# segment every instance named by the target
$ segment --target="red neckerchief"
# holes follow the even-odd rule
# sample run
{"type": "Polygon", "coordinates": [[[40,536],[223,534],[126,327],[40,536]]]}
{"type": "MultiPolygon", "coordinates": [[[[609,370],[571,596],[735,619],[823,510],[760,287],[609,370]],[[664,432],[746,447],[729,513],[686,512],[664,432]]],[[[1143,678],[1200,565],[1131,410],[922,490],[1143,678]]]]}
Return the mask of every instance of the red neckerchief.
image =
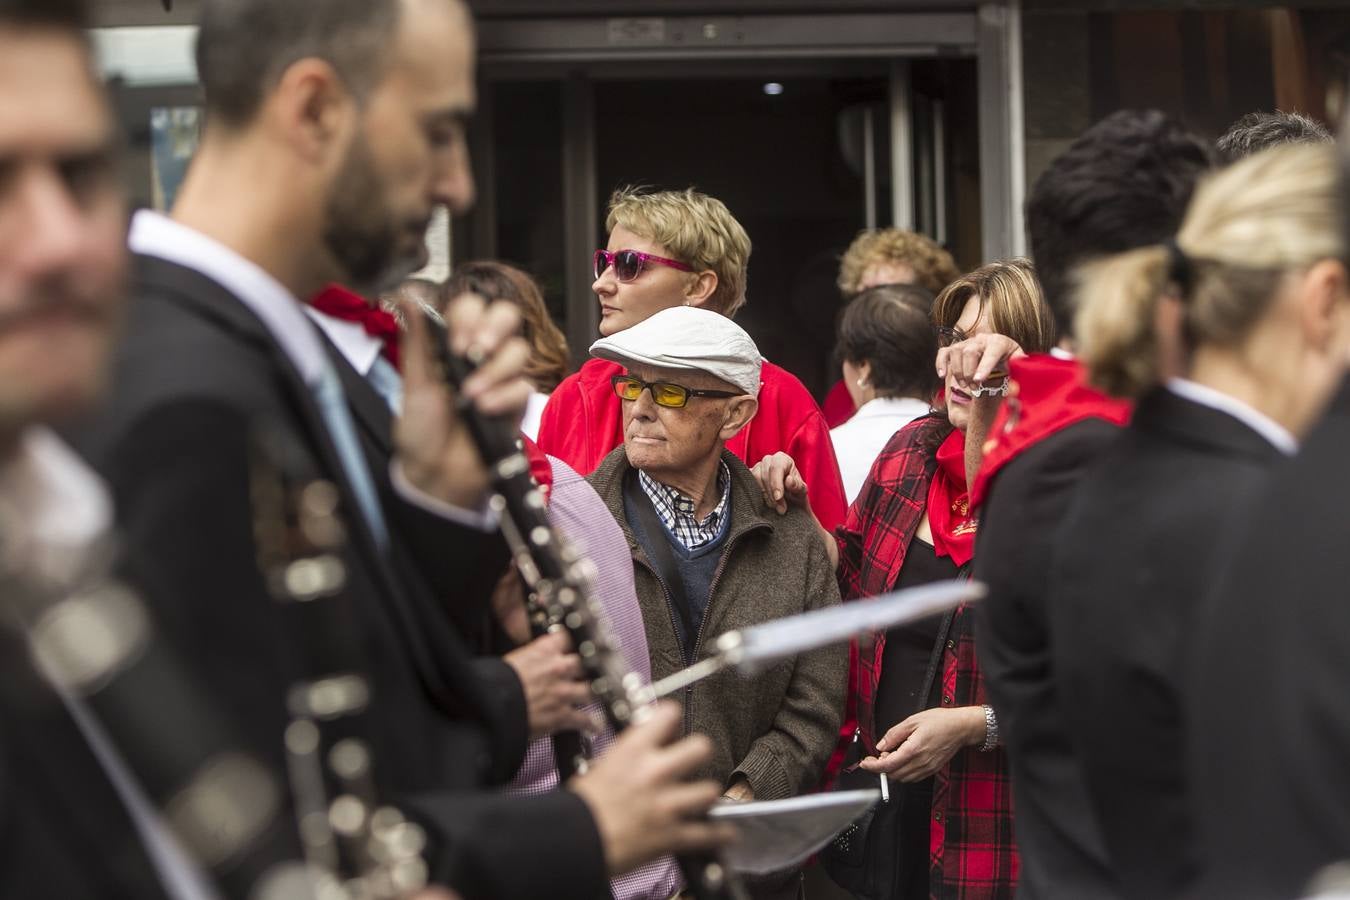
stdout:
{"type": "Polygon", "coordinates": [[[1121,427],[1129,421],[1133,408],[1131,402],[1110,397],[1087,383],[1085,368],[1077,360],[1060,358],[1047,354],[1037,354],[1013,359],[1010,364],[1010,376],[1016,384],[1017,394],[1005,400],[990,431],[982,463],[970,495],[972,509],[978,509],[983,502],[995,475],[1024,450],[1071,425],[1089,418],[1099,418],[1121,427]]]}
{"type": "Polygon", "coordinates": [[[520,437],[523,450],[530,466],[530,474],[539,487],[546,501],[550,499],[553,485],[553,475],[551,465],[545,453],[529,437],[522,433],[520,437]]]}
{"type": "Polygon", "coordinates": [[[399,368],[399,345],[401,334],[396,319],[388,312],[376,305],[372,305],[363,297],[337,284],[329,284],[310,300],[310,305],[320,312],[341,320],[360,324],[368,335],[381,341],[383,355],[395,368],[399,368]]]}
{"type": "Polygon", "coordinates": [[[939,447],[936,455],[937,468],[930,483],[927,504],[927,512],[936,555],[950,557],[958,567],[966,564],[973,556],[976,522],[970,513],[969,493],[966,487],[965,460],[965,437],[963,432],[954,429],[939,447]]]}

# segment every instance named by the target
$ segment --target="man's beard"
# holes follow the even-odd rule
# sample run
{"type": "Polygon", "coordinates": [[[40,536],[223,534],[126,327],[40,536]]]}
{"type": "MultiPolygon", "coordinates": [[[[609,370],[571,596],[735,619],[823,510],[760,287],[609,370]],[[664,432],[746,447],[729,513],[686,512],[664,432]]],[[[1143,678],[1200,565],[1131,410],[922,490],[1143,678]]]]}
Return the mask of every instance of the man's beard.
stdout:
{"type": "Polygon", "coordinates": [[[396,286],[424,265],[425,251],[405,256],[399,256],[400,225],[389,211],[365,136],[358,136],[353,143],[326,207],[323,243],[338,266],[346,286],[367,296],[373,296],[396,286]]]}

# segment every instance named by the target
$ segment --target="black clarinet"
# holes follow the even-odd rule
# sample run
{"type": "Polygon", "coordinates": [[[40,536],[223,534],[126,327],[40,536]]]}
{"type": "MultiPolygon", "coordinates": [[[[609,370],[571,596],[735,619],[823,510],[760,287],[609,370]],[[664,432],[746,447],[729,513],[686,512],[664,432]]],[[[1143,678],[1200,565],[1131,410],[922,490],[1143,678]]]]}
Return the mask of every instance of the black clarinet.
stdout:
{"type": "Polygon", "coordinates": [[[0,596],[5,618],[27,643],[38,671],[67,704],[87,712],[208,884],[226,898],[271,898],[313,896],[295,888],[307,884],[307,870],[291,818],[286,813],[284,779],[259,756],[246,749],[217,710],[216,703],[158,631],[150,611],[138,593],[109,574],[110,550],[87,571],[73,591],[58,591],[8,575],[0,576],[0,596]]]}
{"type": "Polygon", "coordinates": [[[341,555],[347,541],[338,488],[316,475],[298,449],[262,427],[256,433],[251,487],[259,565],[270,593],[279,605],[299,661],[285,700],[290,720],[284,732],[284,750],[297,821],[312,881],[319,883],[319,896],[367,900],[395,900],[427,886],[424,831],[394,807],[380,803],[369,736],[375,732],[366,718],[373,690],[365,673],[361,632],[349,597],[346,567],[341,555]]]}
{"type": "MultiPolygon", "coordinates": [[[[561,628],[570,636],[593,694],[616,734],[640,720],[650,707],[641,677],[629,668],[620,653],[594,595],[595,566],[552,528],[546,514],[546,500],[529,474],[530,465],[519,444],[517,428],[509,418],[482,416],[469,402],[457,401],[455,413],[464,419],[489,472],[494,494],[490,503],[500,516],[503,532],[522,577],[529,588],[532,626],[538,629],[561,628]]],[[[745,888],[715,854],[676,857],[690,892],[699,900],[745,900],[745,888]]],[[[426,315],[429,334],[445,380],[454,393],[482,360],[461,359],[450,352],[447,329],[439,319],[426,315]]],[[[576,771],[585,771],[585,757],[578,759],[576,771]]]]}
{"type": "Polygon", "coordinates": [[[344,596],[347,575],[339,553],[345,537],[334,486],[309,476],[300,455],[264,428],[255,433],[251,488],[260,567],[303,661],[285,700],[292,720],[283,734],[288,778],[243,746],[211,697],[170,644],[159,638],[150,610],[136,591],[110,575],[111,545],[88,562],[75,590],[62,592],[0,572],[0,617],[24,637],[39,672],[57,692],[88,711],[181,846],[218,894],[235,900],[393,900],[425,886],[424,834],[393,808],[378,805],[370,750],[364,739],[361,718],[370,697],[359,654],[360,638],[344,596]]]}
{"type": "MultiPolygon", "coordinates": [[[[544,592],[560,582],[565,573],[557,559],[541,559],[528,552],[528,535],[536,528],[550,529],[545,512],[546,502],[529,475],[529,463],[521,451],[513,424],[506,420],[488,418],[463,409],[458,412],[465,418],[475,443],[485,460],[498,460],[493,469],[493,506],[498,513],[518,572],[526,590],[527,617],[532,635],[538,637],[566,626],[550,607],[544,592]],[[507,513],[527,508],[535,511],[528,520],[507,513]]],[[[576,730],[562,730],[551,735],[555,762],[561,782],[586,770],[589,764],[589,744],[576,730]]],[[[433,341],[439,349],[437,358],[448,384],[457,387],[472,370],[472,366],[449,353],[446,327],[428,311],[424,317],[430,325],[433,341]]]]}

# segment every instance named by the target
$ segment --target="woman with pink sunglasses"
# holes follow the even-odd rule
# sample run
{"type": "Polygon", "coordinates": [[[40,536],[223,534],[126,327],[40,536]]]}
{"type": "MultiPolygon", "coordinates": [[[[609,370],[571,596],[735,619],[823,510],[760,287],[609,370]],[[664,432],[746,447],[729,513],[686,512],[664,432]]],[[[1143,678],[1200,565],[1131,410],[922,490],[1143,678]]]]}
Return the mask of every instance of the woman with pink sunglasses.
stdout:
{"type": "MultiPolygon", "coordinates": [[[[746,274],[751,245],[748,235],[721,201],[693,190],[652,192],[625,187],[612,195],[606,222],[608,246],[594,253],[595,291],[601,307],[600,335],[609,336],[633,326],[661,310],[681,305],[698,306],[732,317],[746,301],[746,274]]],[[[749,466],[780,450],[792,456],[807,482],[810,505],[821,524],[831,530],[843,520],[847,504],[827,425],[817,405],[797,377],[765,360],[757,415],[727,446],[749,466]]],[[[610,380],[623,369],[615,363],[593,359],[557,387],[544,411],[537,442],[541,448],[586,475],[623,440],[621,406],[610,380]]]]}

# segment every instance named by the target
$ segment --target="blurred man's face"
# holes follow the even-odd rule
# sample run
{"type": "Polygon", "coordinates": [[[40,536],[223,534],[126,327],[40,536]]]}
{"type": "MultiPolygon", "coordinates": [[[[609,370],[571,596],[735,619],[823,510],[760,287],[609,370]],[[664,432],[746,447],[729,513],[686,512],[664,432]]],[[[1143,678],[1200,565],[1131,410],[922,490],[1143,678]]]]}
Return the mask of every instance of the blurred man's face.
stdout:
{"type": "Polygon", "coordinates": [[[115,167],[113,121],[82,46],[74,39],[55,31],[0,27],[0,430],[7,431],[77,412],[97,394],[122,306],[125,269],[126,210],[115,167]]]}
{"type": "Polygon", "coordinates": [[[456,215],[471,207],[474,195],[464,125],[475,104],[473,35],[470,21],[462,9],[441,0],[404,0],[402,22],[389,50],[388,72],[369,97],[363,112],[361,127],[329,199],[324,239],[330,252],[347,274],[347,284],[372,294],[394,286],[426,263],[425,235],[435,206],[445,205],[456,215]]]}

